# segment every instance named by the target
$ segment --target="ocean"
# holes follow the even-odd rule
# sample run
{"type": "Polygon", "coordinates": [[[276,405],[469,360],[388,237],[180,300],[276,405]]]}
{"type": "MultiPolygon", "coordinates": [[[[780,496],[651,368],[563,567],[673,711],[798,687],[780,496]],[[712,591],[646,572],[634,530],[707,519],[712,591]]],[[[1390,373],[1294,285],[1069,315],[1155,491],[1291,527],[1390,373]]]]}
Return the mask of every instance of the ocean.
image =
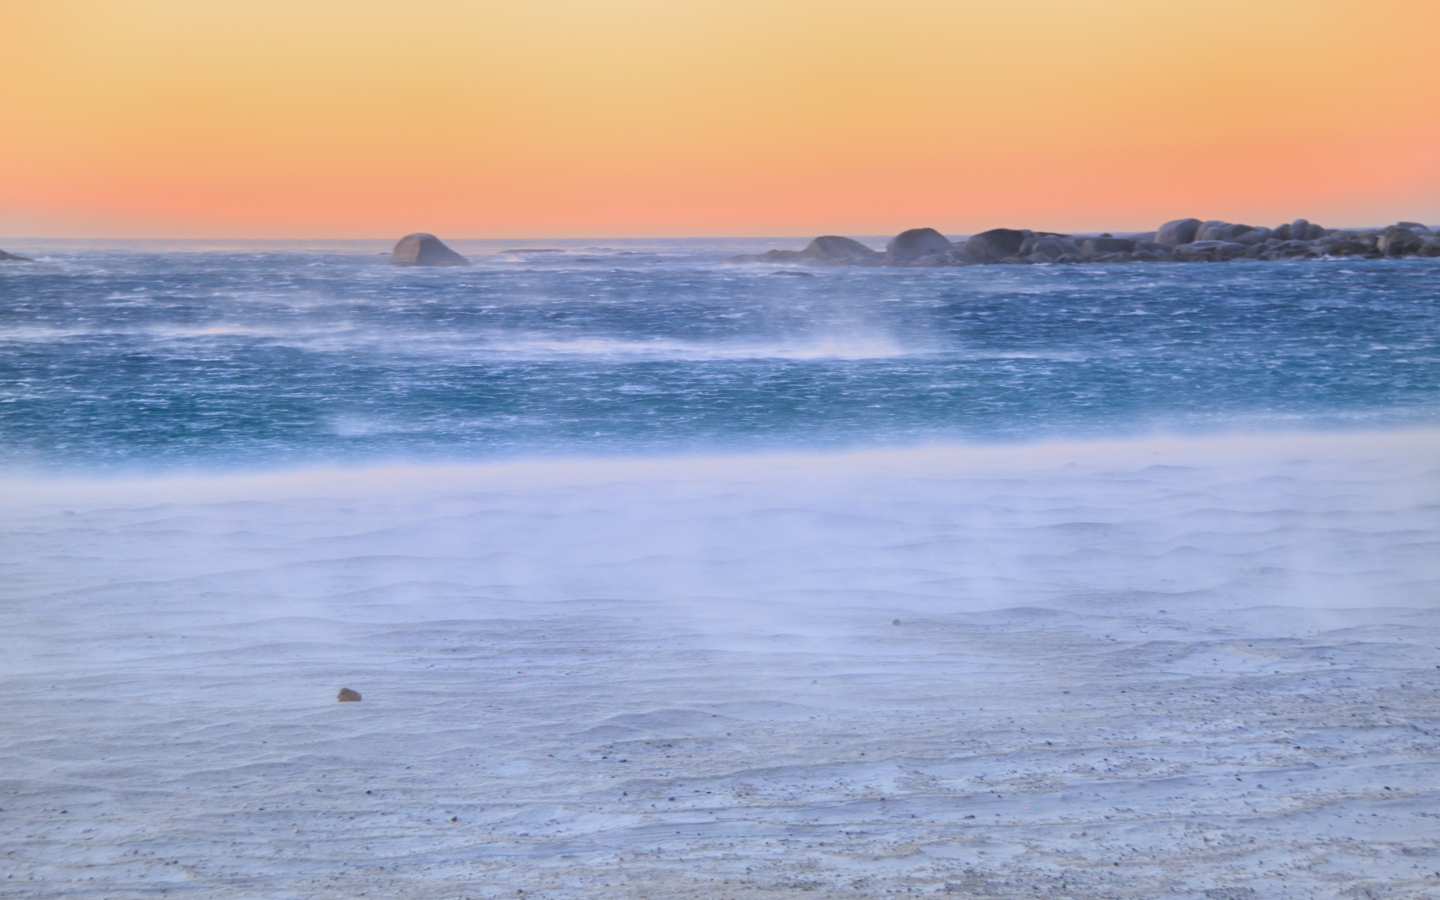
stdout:
{"type": "Polygon", "coordinates": [[[1418,259],[891,269],[738,264],[778,240],[450,241],[472,268],[395,269],[386,242],[20,242],[4,247],[37,259],[0,271],[0,896],[772,897],[947,892],[986,897],[1419,898],[1440,892],[1440,396],[1440,260],[1418,259]]]}

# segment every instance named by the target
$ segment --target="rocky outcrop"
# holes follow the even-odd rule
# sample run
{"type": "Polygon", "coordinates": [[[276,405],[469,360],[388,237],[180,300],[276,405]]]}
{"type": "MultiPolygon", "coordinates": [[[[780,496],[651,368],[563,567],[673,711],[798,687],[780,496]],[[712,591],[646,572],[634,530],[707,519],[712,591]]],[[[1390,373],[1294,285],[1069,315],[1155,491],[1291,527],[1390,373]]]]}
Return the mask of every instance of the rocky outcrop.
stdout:
{"type": "Polygon", "coordinates": [[[424,266],[429,267],[470,266],[469,260],[451,249],[435,236],[427,233],[412,233],[402,238],[391,252],[390,263],[397,266],[424,266]]]}
{"type": "Polygon", "coordinates": [[[775,251],[755,256],[737,257],[736,261],[791,261],[833,265],[947,266],[1002,263],[1225,262],[1239,260],[1281,260],[1332,257],[1440,257],[1440,235],[1421,223],[1401,222],[1385,228],[1329,229],[1301,218],[1272,228],[1215,220],[1189,219],[1170,220],[1154,232],[1076,236],[1023,229],[997,228],[975,234],[957,246],[931,227],[909,230],[892,239],[883,255],[851,239],[834,236],[817,237],[804,251],[775,251]]]}
{"type": "Polygon", "coordinates": [[[27,257],[11,254],[0,249],[0,262],[33,262],[33,260],[27,257]]]}
{"type": "Polygon", "coordinates": [[[855,240],[841,236],[828,235],[815,238],[804,250],[799,252],[799,256],[824,262],[838,263],[877,260],[882,254],[855,240]]]}
{"type": "Polygon", "coordinates": [[[1129,239],[1123,239],[1111,237],[1087,238],[1080,242],[1080,249],[1082,254],[1088,257],[1092,257],[1109,253],[1127,253],[1133,251],[1136,246],[1136,241],[1129,239]]]}
{"type": "Polygon", "coordinates": [[[932,228],[917,228],[905,231],[893,238],[887,245],[886,255],[888,263],[901,265],[914,264],[928,257],[944,258],[949,256],[954,246],[944,235],[932,228]]]}
{"type": "Polygon", "coordinates": [[[1033,236],[1032,232],[1006,228],[996,228],[972,236],[965,242],[965,248],[970,255],[983,262],[991,262],[1018,256],[1027,238],[1033,236]]]}
{"type": "Polygon", "coordinates": [[[1166,246],[1173,247],[1189,243],[1196,239],[1196,233],[1202,224],[1200,220],[1192,218],[1173,220],[1162,225],[1157,231],[1154,238],[1155,242],[1166,246]]]}

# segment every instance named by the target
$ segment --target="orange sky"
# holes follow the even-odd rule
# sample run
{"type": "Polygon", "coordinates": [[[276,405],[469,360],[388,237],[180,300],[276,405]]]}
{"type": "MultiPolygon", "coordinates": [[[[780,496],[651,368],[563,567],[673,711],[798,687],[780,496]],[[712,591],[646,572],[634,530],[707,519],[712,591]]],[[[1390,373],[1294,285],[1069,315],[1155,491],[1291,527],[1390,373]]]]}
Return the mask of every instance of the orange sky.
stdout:
{"type": "Polygon", "coordinates": [[[1440,1],[1392,0],[1381,7],[1347,0],[1157,3],[1152,0],[868,3],[800,0],[433,0],[412,4],[373,0],[0,0],[0,234],[15,236],[388,237],[419,229],[457,237],[889,233],[924,224],[957,234],[1000,225],[1064,230],[1142,228],[1183,214],[1271,224],[1302,215],[1329,225],[1440,220],[1440,1]]]}

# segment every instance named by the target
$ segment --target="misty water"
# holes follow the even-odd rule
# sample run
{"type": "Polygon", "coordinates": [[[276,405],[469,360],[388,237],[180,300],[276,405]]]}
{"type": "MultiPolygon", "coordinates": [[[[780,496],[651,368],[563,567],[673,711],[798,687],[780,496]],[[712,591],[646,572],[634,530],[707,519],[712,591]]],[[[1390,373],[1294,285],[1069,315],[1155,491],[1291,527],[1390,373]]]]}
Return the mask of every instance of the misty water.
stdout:
{"type": "Polygon", "coordinates": [[[954,270],[777,267],[727,264],[727,258],[770,242],[673,241],[614,243],[561,242],[558,252],[503,252],[538,248],[457,244],[478,262],[469,269],[398,269],[387,265],[378,243],[159,251],[147,245],[55,248],[35,266],[9,266],[0,286],[0,451],[13,464],[48,468],[265,467],[281,464],[839,448],[941,442],[1031,442],[1044,439],[1287,428],[1382,427],[1435,423],[1440,382],[1440,286],[1434,265],[1424,260],[1212,265],[985,266],[954,270]]]}
{"type": "Polygon", "coordinates": [[[904,269],[786,268],[729,262],[781,240],[452,242],[476,262],[470,269],[395,269],[378,242],[211,244],[35,242],[5,248],[38,258],[0,274],[0,896],[199,896],[712,897],[951,892],[990,897],[1422,897],[1440,881],[1440,281],[1437,260],[904,269]],[[362,703],[335,703],[339,687],[361,691],[362,703]]]}

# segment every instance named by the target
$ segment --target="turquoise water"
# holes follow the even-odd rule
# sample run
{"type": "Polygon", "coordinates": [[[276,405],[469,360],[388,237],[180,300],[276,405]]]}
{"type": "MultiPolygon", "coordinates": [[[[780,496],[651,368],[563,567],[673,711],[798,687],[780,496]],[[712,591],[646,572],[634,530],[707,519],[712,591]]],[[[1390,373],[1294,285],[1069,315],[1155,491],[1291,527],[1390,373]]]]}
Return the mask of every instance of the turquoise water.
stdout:
{"type": "Polygon", "coordinates": [[[824,448],[1285,428],[1386,427],[1440,422],[1440,262],[1429,260],[878,269],[788,269],[727,262],[734,253],[776,245],[772,240],[532,243],[553,253],[503,252],[524,244],[454,242],[477,263],[470,269],[415,270],[389,267],[378,243],[207,246],[136,244],[26,246],[38,263],[0,267],[0,452],[6,465],[60,469],[268,466],[281,464],[824,448]]]}

